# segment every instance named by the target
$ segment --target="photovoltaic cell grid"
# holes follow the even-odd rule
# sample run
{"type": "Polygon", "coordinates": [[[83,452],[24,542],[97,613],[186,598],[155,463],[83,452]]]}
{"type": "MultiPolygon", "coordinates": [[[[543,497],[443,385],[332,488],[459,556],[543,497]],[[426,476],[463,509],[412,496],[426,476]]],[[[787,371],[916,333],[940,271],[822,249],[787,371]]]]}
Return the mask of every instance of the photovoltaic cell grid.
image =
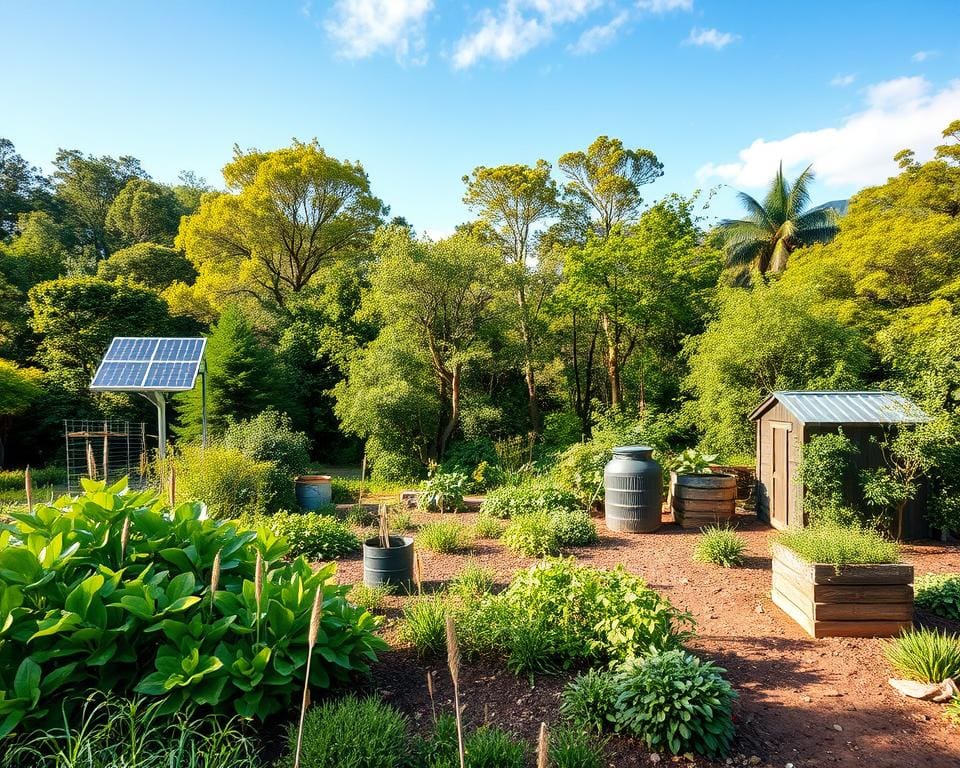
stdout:
{"type": "Polygon", "coordinates": [[[153,390],[158,391],[185,391],[193,388],[203,356],[206,340],[202,338],[164,338],[118,337],[113,339],[91,383],[91,389],[117,391],[153,390]]]}

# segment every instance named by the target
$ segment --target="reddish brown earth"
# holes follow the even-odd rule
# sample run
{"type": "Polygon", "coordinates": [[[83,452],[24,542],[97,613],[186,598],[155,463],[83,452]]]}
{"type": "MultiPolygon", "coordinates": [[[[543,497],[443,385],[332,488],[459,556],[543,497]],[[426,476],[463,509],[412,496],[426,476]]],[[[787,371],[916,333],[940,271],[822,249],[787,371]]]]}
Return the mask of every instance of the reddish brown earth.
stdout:
{"type": "MultiPolygon", "coordinates": [[[[697,534],[668,524],[654,534],[610,533],[599,520],[600,545],[571,551],[580,561],[603,568],[622,564],[697,618],[698,634],[688,647],[724,667],[740,696],[735,712],[737,735],[731,763],[809,768],[816,766],[870,766],[874,768],[946,768],[960,765],[960,730],[942,720],[939,705],[904,698],[886,683],[891,672],[882,655],[880,639],[810,638],[770,601],[769,527],[750,516],[740,516],[740,529],[749,543],[746,567],[730,570],[691,562],[691,552],[697,534]]],[[[461,685],[467,720],[476,723],[486,720],[534,739],[540,722],[556,722],[559,693],[570,676],[516,677],[494,661],[465,663],[461,685]]],[[[431,706],[425,683],[426,671],[435,670],[437,705],[448,710],[452,694],[444,660],[420,660],[409,650],[395,645],[375,667],[372,687],[419,722],[429,723],[431,706]]],[[[495,571],[499,585],[507,584],[515,571],[535,561],[509,553],[496,541],[479,541],[470,555],[443,555],[421,552],[426,589],[434,588],[456,575],[469,558],[495,571]]],[[[919,575],[927,572],[960,571],[960,546],[926,542],[906,546],[903,553],[919,575]]],[[[606,747],[609,766],[652,765],[656,760],[639,741],[614,736],[606,747]]],[[[363,577],[359,557],[340,562],[339,579],[351,583],[363,577]]],[[[391,598],[385,634],[391,640],[397,616],[405,598],[391,598]]],[[[960,625],[920,615],[918,621],[960,630],[960,625]]],[[[457,518],[469,525],[476,515],[465,513],[457,518]]],[[[420,522],[440,515],[414,515],[420,522]]],[[[700,759],[696,765],[713,765],[700,759]]]]}

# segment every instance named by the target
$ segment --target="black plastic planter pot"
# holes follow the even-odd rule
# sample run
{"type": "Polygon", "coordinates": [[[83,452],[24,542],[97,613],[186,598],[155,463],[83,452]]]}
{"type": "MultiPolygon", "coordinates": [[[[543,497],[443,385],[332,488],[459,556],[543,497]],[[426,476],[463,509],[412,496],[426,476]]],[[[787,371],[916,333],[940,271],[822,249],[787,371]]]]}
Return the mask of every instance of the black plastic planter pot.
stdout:
{"type": "Polygon", "coordinates": [[[392,585],[410,591],[412,588],[414,561],[413,537],[390,536],[390,548],[380,547],[379,535],[365,540],[363,547],[363,575],[364,584],[371,587],[382,585],[392,585]]]}

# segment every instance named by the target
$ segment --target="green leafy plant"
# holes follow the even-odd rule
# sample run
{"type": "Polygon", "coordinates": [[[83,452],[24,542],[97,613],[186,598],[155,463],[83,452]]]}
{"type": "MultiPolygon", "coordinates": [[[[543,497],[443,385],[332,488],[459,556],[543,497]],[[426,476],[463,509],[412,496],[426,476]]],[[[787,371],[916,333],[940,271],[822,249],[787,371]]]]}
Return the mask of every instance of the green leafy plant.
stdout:
{"type": "Polygon", "coordinates": [[[459,523],[451,521],[435,521],[421,525],[416,535],[416,542],[419,547],[439,553],[457,553],[469,548],[471,541],[470,531],[467,527],[459,523]]]}
{"type": "Polygon", "coordinates": [[[900,549],[896,542],[890,541],[877,532],[853,527],[844,527],[824,524],[802,528],[792,528],[777,533],[772,541],[791,550],[802,559],[810,563],[821,563],[832,564],[838,567],[850,564],[883,564],[900,562],[900,549]]]}
{"type": "Polygon", "coordinates": [[[367,528],[376,524],[378,519],[377,512],[365,506],[359,504],[348,509],[344,515],[344,521],[348,524],[360,528],[367,528]]]}
{"type": "Polygon", "coordinates": [[[562,548],[568,547],[587,546],[597,543],[599,539],[596,526],[587,514],[581,511],[569,512],[565,511],[552,515],[551,520],[551,525],[558,544],[562,548]]]}
{"type": "MultiPolygon", "coordinates": [[[[186,444],[171,460],[176,468],[177,503],[199,499],[205,502],[209,516],[220,519],[237,518],[246,513],[262,514],[278,511],[285,502],[290,503],[289,494],[278,493],[277,468],[272,462],[254,460],[236,449],[214,444],[205,449],[196,444],[186,444]]],[[[157,472],[163,479],[167,476],[165,467],[158,467],[157,472]]],[[[288,490],[292,494],[292,481],[288,490]]]]}
{"type": "Polygon", "coordinates": [[[704,528],[695,545],[693,559],[698,562],[709,563],[728,568],[743,565],[746,546],[745,539],[729,526],[709,526],[704,528]]]}
{"type": "Polygon", "coordinates": [[[0,735],[49,721],[51,703],[62,701],[66,707],[92,687],[126,696],[134,692],[162,699],[161,712],[177,712],[192,704],[213,712],[263,718],[286,708],[303,681],[310,616],[315,592],[323,590],[322,635],[309,681],[313,687],[323,689],[369,671],[368,663],[387,645],[375,635],[376,619],[346,602],[346,588],[335,585],[333,564],[314,571],[304,558],[283,562],[289,545],[266,530],[246,530],[233,523],[204,518],[199,504],[189,502],[168,510],[153,492],[126,493],[124,481],[111,487],[83,479],[85,493],[76,499],[61,498],[52,505],[37,505],[32,513],[16,513],[0,536],[0,735]]]}
{"type": "Polygon", "coordinates": [[[856,445],[839,430],[837,432],[813,436],[803,447],[800,461],[796,471],[796,479],[804,487],[803,504],[804,510],[813,524],[853,525],[867,521],[846,503],[845,496],[846,479],[852,474],[853,467],[852,460],[858,451],[856,445]]]}
{"type": "MultiPolygon", "coordinates": [[[[411,753],[408,718],[394,708],[375,697],[359,698],[349,696],[336,701],[325,702],[309,709],[305,715],[301,757],[301,764],[306,768],[405,768],[411,753]]],[[[278,764],[278,768],[293,768],[297,738],[296,727],[288,730],[288,751],[278,764]]]]}
{"type": "Polygon", "coordinates": [[[560,714],[580,729],[600,733],[609,726],[614,690],[609,672],[592,669],[576,677],[565,686],[561,695],[560,714]]]}
{"type": "Polygon", "coordinates": [[[396,589],[393,585],[383,584],[372,587],[362,583],[352,585],[348,594],[348,598],[351,603],[372,613],[380,612],[387,597],[395,593],[396,589]]]}
{"type": "Polygon", "coordinates": [[[171,768],[261,768],[256,739],[236,720],[207,716],[200,718],[181,711],[172,715],[160,712],[162,703],[158,700],[114,698],[97,692],[86,700],[75,716],[45,730],[34,731],[17,742],[5,745],[5,753],[0,764],[5,768],[171,768]]]}
{"type": "MultiPolygon", "coordinates": [[[[64,468],[59,466],[50,466],[39,468],[31,468],[31,476],[33,485],[37,489],[57,486],[62,487],[66,486],[66,472],[64,468]]],[[[25,491],[25,471],[19,470],[0,470],[0,491],[25,491]]]]}
{"type": "Polygon", "coordinates": [[[404,607],[402,619],[398,628],[398,639],[411,645],[420,656],[435,656],[443,652],[446,646],[446,625],[447,607],[442,597],[435,595],[423,595],[415,598],[404,607]]]}
{"type": "Polygon", "coordinates": [[[402,509],[396,509],[390,514],[389,521],[389,526],[391,530],[403,533],[414,531],[416,528],[411,514],[408,510],[402,509]]]}
{"type": "Polygon", "coordinates": [[[723,677],[723,670],[680,649],[663,652],[655,651],[649,656],[628,661],[613,671],[612,680],[614,691],[612,720],[616,731],[629,733],[641,739],[653,750],[666,750],[675,755],[691,752],[709,757],[722,757],[728,753],[733,737],[732,703],[737,694],[723,677]]]}
{"type": "Polygon", "coordinates": [[[597,542],[598,538],[595,525],[585,512],[561,512],[554,515],[538,512],[519,516],[510,522],[503,534],[504,545],[521,554],[532,557],[543,557],[557,554],[565,547],[590,545],[597,542]]]}
{"type": "Polygon", "coordinates": [[[908,679],[926,683],[939,683],[949,678],[960,678],[960,637],[942,631],[923,629],[906,631],[900,636],[886,643],[883,648],[886,658],[897,673],[908,679]]]}
{"type": "Polygon", "coordinates": [[[960,697],[954,697],[945,705],[943,715],[952,725],[960,727],[960,697]]]}
{"type": "Polygon", "coordinates": [[[465,474],[458,472],[437,473],[423,482],[419,500],[420,506],[428,511],[445,512],[456,512],[462,509],[464,497],[468,487],[468,478],[465,474]]]}
{"type": "Polygon", "coordinates": [[[482,511],[477,517],[474,526],[474,532],[477,538],[484,539],[498,539],[502,534],[504,529],[502,523],[496,518],[482,511]]]}
{"type": "Polygon", "coordinates": [[[550,731],[548,754],[548,765],[554,768],[601,768],[605,765],[601,745],[587,733],[580,729],[563,726],[556,726],[550,731]]]}
{"type": "Polygon", "coordinates": [[[490,492],[485,499],[481,508],[485,514],[501,519],[515,518],[526,514],[551,513],[563,510],[573,511],[582,509],[582,505],[575,494],[543,479],[539,479],[517,485],[503,486],[490,492]]]}
{"type": "Polygon", "coordinates": [[[460,572],[451,582],[449,586],[449,591],[462,596],[476,596],[490,593],[494,583],[494,572],[490,569],[482,566],[476,562],[470,561],[462,568],[460,572]]]}
{"type": "Polygon", "coordinates": [[[687,448],[680,453],[674,456],[668,463],[669,469],[679,474],[707,474],[711,473],[710,464],[714,462],[717,458],[717,454],[709,454],[703,453],[694,448],[687,448]]]}
{"type": "Polygon", "coordinates": [[[251,527],[266,526],[274,535],[284,538],[290,546],[290,555],[294,557],[303,556],[311,560],[329,561],[360,550],[361,544],[359,538],[345,525],[330,514],[312,513],[293,513],[282,511],[272,515],[242,518],[241,522],[251,527]]]}
{"type": "MultiPolygon", "coordinates": [[[[526,745],[510,732],[491,726],[483,726],[465,735],[465,768],[524,768],[527,751],[526,745]]],[[[417,759],[411,763],[419,768],[459,768],[456,718],[452,714],[442,713],[438,717],[432,734],[417,739],[414,751],[417,759]]]]}
{"type": "Polygon", "coordinates": [[[935,574],[931,573],[914,579],[914,601],[916,606],[935,614],[956,621],[960,621],[960,574],[954,573],[935,574]]]}

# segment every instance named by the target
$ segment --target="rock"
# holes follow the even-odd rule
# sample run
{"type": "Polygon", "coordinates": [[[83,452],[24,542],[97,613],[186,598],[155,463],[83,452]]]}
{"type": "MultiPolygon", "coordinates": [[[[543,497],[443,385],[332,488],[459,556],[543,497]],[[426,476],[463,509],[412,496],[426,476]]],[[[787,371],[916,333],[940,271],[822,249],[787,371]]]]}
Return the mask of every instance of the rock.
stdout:
{"type": "Polygon", "coordinates": [[[753,755],[748,759],[748,764],[752,766],[760,765],[762,763],[762,759],[757,755],[753,755]]]}
{"type": "Polygon", "coordinates": [[[839,724],[835,724],[832,726],[834,730],[838,732],[842,732],[843,731],[843,727],[839,724]]]}
{"type": "Polygon", "coordinates": [[[649,757],[649,761],[654,764],[660,763],[661,759],[661,758],[659,754],[657,753],[651,753],[649,757]]]}
{"type": "Polygon", "coordinates": [[[800,697],[802,701],[806,703],[810,703],[812,700],[810,696],[808,695],[803,695],[800,697]]]}
{"type": "Polygon", "coordinates": [[[791,762],[789,762],[785,764],[785,768],[794,768],[794,764],[791,762]]]}
{"type": "Polygon", "coordinates": [[[755,613],[760,614],[764,613],[764,609],[762,605],[762,604],[759,603],[755,606],[754,611],[755,613]]]}

